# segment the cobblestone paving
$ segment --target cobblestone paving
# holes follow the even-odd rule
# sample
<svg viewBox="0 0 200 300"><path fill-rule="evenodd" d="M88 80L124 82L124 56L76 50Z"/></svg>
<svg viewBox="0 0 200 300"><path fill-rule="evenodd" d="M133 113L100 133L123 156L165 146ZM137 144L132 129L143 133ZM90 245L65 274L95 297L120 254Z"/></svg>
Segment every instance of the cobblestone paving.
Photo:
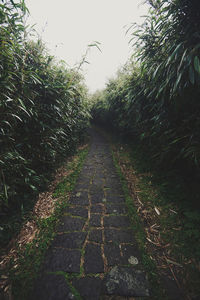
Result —
<svg viewBox="0 0 200 300"><path fill-rule="evenodd" d="M57 234L51 246L46 255L41 274L36 283L32 297L32 299L53 300L82 299L89 300L108 299L136 299L131 297L149 296L148 283L141 264L140 255L134 237L134 230L131 226L120 181L112 160L112 156L109 145L99 133L91 131L91 145L89 153L79 177L74 191L69 201L69 205L66 209L57 229Z"/></svg>

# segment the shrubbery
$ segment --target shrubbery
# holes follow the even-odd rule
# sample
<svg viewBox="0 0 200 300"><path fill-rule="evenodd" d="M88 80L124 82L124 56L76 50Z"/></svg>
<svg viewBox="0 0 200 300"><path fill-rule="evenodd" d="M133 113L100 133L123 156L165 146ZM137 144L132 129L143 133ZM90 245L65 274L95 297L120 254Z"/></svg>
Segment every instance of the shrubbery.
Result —
<svg viewBox="0 0 200 300"><path fill-rule="evenodd" d="M83 137L86 129L89 117L87 106L85 102L87 91L80 74L74 70L67 69L63 63L57 63L53 57L48 54L41 41L33 42L28 40L23 22L23 17L26 12L26 8L23 0L15 1L1 1L0 8L0 91L1 98L0 105L0 210L6 212L10 208L20 208L31 196L32 192L37 193L47 180L48 175L63 158L72 153Z"/></svg>

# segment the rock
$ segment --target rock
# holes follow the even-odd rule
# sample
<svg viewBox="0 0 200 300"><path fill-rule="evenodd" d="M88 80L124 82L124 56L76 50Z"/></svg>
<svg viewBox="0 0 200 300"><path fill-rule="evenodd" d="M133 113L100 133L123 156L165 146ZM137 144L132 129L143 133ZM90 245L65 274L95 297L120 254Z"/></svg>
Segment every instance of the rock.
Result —
<svg viewBox="0 0 200 300"><path fill-rule="evenodd" d="M112 295L117 295L130 297L131 296L140 297L149 296L149 291L148 282L146 276L144 272L139 270L134 270L134 268L128 267L120 267L115 266L111 270L106 276L104 280L104 282L105 294Z"/></svg>

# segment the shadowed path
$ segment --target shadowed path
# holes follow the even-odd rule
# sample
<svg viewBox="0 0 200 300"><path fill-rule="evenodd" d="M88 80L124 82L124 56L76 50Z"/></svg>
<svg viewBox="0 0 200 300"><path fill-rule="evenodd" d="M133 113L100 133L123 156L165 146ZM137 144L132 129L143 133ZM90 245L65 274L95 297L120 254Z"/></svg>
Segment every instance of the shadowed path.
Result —
<svg viewBox="0 0 200 300"><path fill-rule="evenodd" d="M112 155L107 142L100 134L95 131L91 130L91 146L87 157L74 190L69 201L69 205L65 210L62 218L60 224L57 229L57 234L51 246L46 255L40 278L37 280L33 294L31 299L54 300L81 299L91 300L106 299L129 299L126 297L149 296L148 283L141 264L140 255L134 237L134 230L131 226L120 181L112 160Z"/></svg>

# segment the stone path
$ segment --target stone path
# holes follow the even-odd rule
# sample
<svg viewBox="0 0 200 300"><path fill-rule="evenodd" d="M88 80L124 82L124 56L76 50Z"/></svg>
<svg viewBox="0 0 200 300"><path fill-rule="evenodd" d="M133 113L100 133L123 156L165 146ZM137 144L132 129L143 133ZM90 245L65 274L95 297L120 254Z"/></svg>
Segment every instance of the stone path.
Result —
<svg viewBox="0 0 200 300"><path fill-rule="evenodd" d="M81 299L89 300L108 299L135 299L127 297L148 296L149 294L148 283L141 264L140 255L134 237L134 230L131 226L120 181L113 163L110 149L108 144L105 140L99 133L92 131L91 134L92 139L90 151L81 172L74 191L69 201L69 205L65 211L57 230L57 234L51 246L46 255L40 278L37 280L33 294L31 299L54 300Z"/></svg>

